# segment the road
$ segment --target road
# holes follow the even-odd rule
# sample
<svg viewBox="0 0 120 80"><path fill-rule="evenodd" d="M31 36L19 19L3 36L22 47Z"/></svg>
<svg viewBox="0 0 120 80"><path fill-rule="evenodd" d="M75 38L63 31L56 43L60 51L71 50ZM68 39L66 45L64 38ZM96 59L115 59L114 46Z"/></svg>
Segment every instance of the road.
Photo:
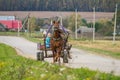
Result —
<svg viewBox="0 0 120 80"><path fill-rule="evenodd" d="M88 68L92 70L98 70L102 72L111 73L111 72L115 74L116 75L120 75L120 60L114 59L109 57L105 57L90 53L90 52L82 50L77 50L79 49L72 48L71 51L72 59L70 59L68 64L65 64L65 65L70 67L73 68L77 68L84 67ZM25 39L20 37L6 36L0 36L0 43L4 43L9 45L15 48L19 53L19 54L28 58L36 59L36 53L38 52L37 48L37 44L33 42L31 42ZM46 59L45 60L51 63L52 62L52 58L48 58Z"/></svg>

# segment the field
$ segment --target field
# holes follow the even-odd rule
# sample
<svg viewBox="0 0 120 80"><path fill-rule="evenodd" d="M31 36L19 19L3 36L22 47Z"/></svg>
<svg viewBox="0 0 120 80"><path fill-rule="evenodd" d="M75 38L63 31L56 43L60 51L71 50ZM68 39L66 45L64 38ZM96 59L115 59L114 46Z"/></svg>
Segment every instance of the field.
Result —
<svg viewBox="0 0 120 80"><path fill-rule="evenodd" d="M111 72L111 74L100 73L99 71L92 71L86 68L84 68L74 69L63 66L59 66L56 64L52 64L44 62L37 61L29 59L24 58L20 56L16 55L16 51L14 49L7 45L0 43L0 80L119 80L120 78L119 76L114 76Z"/></svg>
<svg viewBox="0 0 120 80"><path fill-rule="evenodd" d="M59 12L53 11L55 12L49 11L0 11L0 16L15 16L20 19L21 19L25 18L30 12L30 17L43 18L49 18L57 16L62 16L64 18L68 16L69 16L75 12ZM113 18L114 14L113 12L96 12L96 20L103 19L107 19L111 20ZM90 22L93 20L93 12L78 12L78 14L80 14L82 18L86 19L89 23Z"/></svg>

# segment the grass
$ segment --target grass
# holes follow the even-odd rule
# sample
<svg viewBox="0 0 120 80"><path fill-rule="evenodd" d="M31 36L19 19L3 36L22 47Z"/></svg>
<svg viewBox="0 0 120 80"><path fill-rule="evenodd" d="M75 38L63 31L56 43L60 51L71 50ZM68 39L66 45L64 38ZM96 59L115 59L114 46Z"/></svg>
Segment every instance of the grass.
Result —
<svg viewBox="0 0 120 80"><path fill-rule="evenodd" d="M94 42L93 42L89 40L81 41L83 40L72 40L71 38L70 42L74 47L86 50L94 52L100 55L103 55L115 58L120 59L120 41L116 41L114 45L112 41L104 40L97 40Z"/></svg>
<svg viewBox="0 0 120 80"><path fill-rule="evenodd" d="M0 32L0 35L9 36L17 36L17 33L15 32Z"/></svg>
<svg viewBox="0 0 120 80"><path fill-rule="evenodd" d="M19 35L22 37L26 38L26 39L31 41L34 42L41 42L44 41L40 38L42 38L42 34L38 32L31 33L31 35L29 32L29 34L26 32L20 32ZM0 36L18 36L18 34L17 32L0 32Z"/></svg>
<svg viewBox="0 0 120 80"><path fill-rule="evenodd" d="M9 46L4 44L0 43L0 80L119 80L120 78L120 76L114 76L111 72L110 74L102 73L98 71L92 71L86 68L82 68L74 69L63 66L59 66L55 64L51 64L46 62L37 61L29 59L27 59L23 57L17 55L15 50Z"/></svg>

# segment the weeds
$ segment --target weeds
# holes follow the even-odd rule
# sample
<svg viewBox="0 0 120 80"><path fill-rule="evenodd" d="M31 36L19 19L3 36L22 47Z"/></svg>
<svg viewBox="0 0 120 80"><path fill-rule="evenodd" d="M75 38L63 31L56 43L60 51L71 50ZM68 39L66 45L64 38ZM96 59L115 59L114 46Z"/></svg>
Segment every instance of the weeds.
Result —
<svg viewBox="0 0 120 80"><path fill-rule="evenodd" d="M59 66L55 64L51 64L46 62L37 61L29 59L24 58L20 56L16 55L16 51L12 48L11 47L0 43L0 76L0 80L120 80L120 76L114 76L111 72L111 74L102 73L98 71L92 71L86 68L82 68L74 69L63 66ZM4 51L2 50L6 50L7 51ZM1 52L2 51L2 53Z"/></svg>

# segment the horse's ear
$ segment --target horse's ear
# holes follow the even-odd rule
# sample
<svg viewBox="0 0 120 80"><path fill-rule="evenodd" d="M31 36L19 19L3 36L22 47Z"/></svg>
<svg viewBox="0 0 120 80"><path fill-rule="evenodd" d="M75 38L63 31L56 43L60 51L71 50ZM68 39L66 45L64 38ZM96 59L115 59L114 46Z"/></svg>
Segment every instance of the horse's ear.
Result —
<svg viewBox="0 0 120 80"><path fill-rule="evenodd" d="M55 24L55 21L53 21L53 24Z"/></svg>

